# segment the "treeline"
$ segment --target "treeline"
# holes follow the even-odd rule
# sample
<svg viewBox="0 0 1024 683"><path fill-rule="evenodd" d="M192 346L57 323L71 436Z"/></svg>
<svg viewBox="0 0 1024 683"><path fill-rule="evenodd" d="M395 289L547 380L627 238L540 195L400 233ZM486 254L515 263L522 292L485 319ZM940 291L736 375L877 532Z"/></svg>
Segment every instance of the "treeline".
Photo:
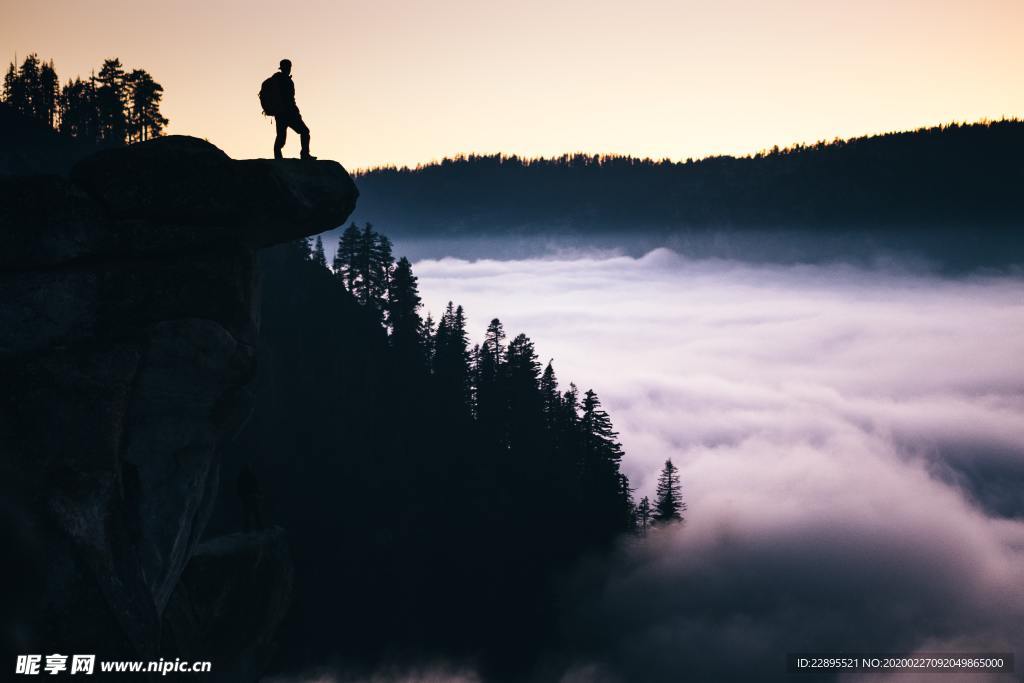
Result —
<svg viewBox="0 0 1024 683"><path fill-rule="evenodd" d="M168 122L159 110L164 88L144 69L125 70L119 59L105 59L98 71L85 80L77 77L61 86L53 61L44 62L33 52L20 65L10 62L3 81L2 101L14 110L39 121L70 137L103 145L120 144L142 141L161 135Z"/></svg>
<svg viewBox="0 0 1024 683"><path fill-rule="evenodd" d="M617 470L623 453L610 420L593 389L581 395L574 385L560 395L552 362L548 362L542 373L531 340L522 333L508 342L500 319L491 319L483 342L468 349L463 308L450 302L437 325L430 315L420 318L421 300L409 260L404 257L395 262L391 241L367 223L361 229L353 222L340 236L330 270L350 294L377 320L386 325L391 343L400 360L434 376L459 405L468 403L478 426L493 434L510 434L503 409L534 407L533 425L554 432L563 429L580 431L574 435L562 435L553 444L585 446L579 453L560 456L563 461L579 464L571 469L585 474L581 482L596 490L615 491L606 502L626 513L626 522L620 529L646 530L649 525L682 521L683 504L678 471L669 458L660 475L653 507L647 496L634 506L627 477ZM321 236L306 243L309 260L321 268L327 268L327 257ZM493 445L503 450L512 447L509 442L498 442ZM518 400L515 388L526 391Z"/></svg>
<svg viewBox="0 0 1024 683"><path fill-rule="evenodd" d="M492 320L483 339L470 343L465 310L452 303L436 319L423 315L417 281L408 259L394 259L390 241L370 226L351 226L341 234L336 257L328 259L321 240L280 246L263 252L264 293L255 412L228 454L212 534L237 529L243 516L235 481L242 463L250 463L264 490L266 518L287 528L296 565L296 594L289 622L284 626L278 668L285 672L339 658L346 667L404 658L466 657L478 662L490 675L512 680L559 640L558 616L567 572L585 555L604 552L621 535L644 530L652 517L639 520L627 477L620 470L623 448L596 392L561 386L551 363L541 364L532 341L524 334L508 335L499 319Z"/></svg>
<svg viewBox="0 0 1024 683"><path fill-rule="evenodd" d="M508 480L497 485L527 495L535 503L543 501L544 515L557 514L559 519L573 521L583 545L603 543L618 533L632 528L634 511L628 479L618 470L623 453L610 419L593 390L582 393L573 385L561 392L551 362L542 369L532 341L523 333L509 339L499 319L491 319L482 342L470 347L463 308L450 302L438 321L421 318L417 280L406 258L394 262L390 241L367 224L361 230L353 223L341 235L334 261L333 275L372 315L386 325L396 367L403 368L407 379L428 381L430 393L447 408L450 420L471 423L480 455L493 454ZM527 500L507 501L509 509L500 511L498 518L526 516ZM314 264L324 266L322 241L318 238L311 252Z"/></svg>
<svg viewBox="0 0 1024 683"><path fill-rule="evenodd" d="M1017 196L1024 179L1024 121L1010 120L950 125L770 150L743 158L720 156L682 162L579 154L549 159L525 159L510 155L462 156L411 169L388 167L368 170L359 175L360 199L359 216L375 216L404 233L489 233L518 228L623 231L648 228L667 231L696 227L857 227L1020 225Z"/></svg>

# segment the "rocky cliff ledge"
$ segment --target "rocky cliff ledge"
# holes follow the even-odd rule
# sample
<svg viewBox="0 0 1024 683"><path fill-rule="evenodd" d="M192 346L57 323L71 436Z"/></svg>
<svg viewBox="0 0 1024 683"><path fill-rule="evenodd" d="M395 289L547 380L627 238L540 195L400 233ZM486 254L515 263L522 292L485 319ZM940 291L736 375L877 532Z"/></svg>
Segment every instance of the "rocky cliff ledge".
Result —
<svg viewBox="0 0 1024 683"><path fill-rule="evenodd" d="M245 619L243 588L252 591L261 579L278 580L277 591L255 590L251 600L274 603L253 608L263 621L281 618L281 586L291 582L287 568L253 570L249 557L287 564L280 533L257 534L196 550L217 489L220 448L245 421L251 396L259 318L258 276L253 250L337 227L352 213L358 193L348 173L334 161L234 161L208 142L188 137L169 137L88 156L63 175L0 176L0 510L7 562L4 591L16 594L0 616L3 642L24 653L93 653L109 659L156 658L167 653L167 630L183 642L181 619L201 619L205 631L215 633L218 608L190 603L188 596L231 595L234 618ZM258 643L232 643L237 656L267 640L268 623L252 626ZM202 558L190 585L181 579L192 557ZM163 625L165 612L179 615L179 626Z"/></svg>

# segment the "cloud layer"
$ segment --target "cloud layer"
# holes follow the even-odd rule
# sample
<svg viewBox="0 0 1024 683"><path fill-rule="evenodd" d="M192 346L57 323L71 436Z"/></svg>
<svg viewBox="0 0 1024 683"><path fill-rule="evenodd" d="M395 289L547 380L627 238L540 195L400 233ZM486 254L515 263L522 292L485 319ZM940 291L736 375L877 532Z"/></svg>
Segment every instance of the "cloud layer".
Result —
<svg viewBox="0 0 1024 683"><path fill-rule="evenodd" d="M1010 275L949 278L839 265L785 266L688 259L660 248L640 258L602 255L516 261L430 260L414 264L425 302L436 314L450 298L466 307L474 340L495 315L510 333L530 334L544 360L553 356L560 379L596 389L612 415L627 451L624 467L641 496L651 494L658 469L667 456L681 467L689 522L622 547L606 583L580 578L579 608L567 625L586 654L574 675L580 680L711 680L784 678L784 653L801 650L1018 649L1024 644L1024 352L1024 279Z"/></svg>

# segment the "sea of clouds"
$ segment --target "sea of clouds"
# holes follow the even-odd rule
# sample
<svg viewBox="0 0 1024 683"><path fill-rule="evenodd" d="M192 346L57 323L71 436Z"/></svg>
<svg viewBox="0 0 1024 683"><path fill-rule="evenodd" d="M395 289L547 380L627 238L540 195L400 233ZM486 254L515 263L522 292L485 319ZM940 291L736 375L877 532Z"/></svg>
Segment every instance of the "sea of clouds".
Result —
<svg viewBox="0 0 1024 683"><path fill-rule="evenodd" d="M627 452L623 465L639 495L652 495L657 471L669 456L680 468L688 510L686 523L623 545L610 565L581 571L577 600L565 627L582 654L565 681L786 680L786 652L827 650L907 652L937 650L1024 651L1024 293L1024 277L1010 273L946 277L894 267L870 268L839 264L779 265L688 259L661 248L639 258L602 254L511 261L421 260L414 264L425 306L437 316L449 299L466 307L474 342L492 317L500 317L510 335L523 331L534 340L543 362L552 357L560 380L596 390L613 418Z"/></svg>

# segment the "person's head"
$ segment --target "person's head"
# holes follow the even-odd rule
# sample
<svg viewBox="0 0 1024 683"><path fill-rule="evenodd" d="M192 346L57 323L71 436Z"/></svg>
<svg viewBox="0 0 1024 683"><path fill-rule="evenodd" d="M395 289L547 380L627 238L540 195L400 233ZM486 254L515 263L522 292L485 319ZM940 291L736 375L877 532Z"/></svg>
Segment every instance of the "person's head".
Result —
<svg viewBox="0 0 1024 683"><path fill-rule="evenodd" d="M292 62L288 59L282 59L280 62L280 71L286 75L289 75L292 67Z"/></svg>

